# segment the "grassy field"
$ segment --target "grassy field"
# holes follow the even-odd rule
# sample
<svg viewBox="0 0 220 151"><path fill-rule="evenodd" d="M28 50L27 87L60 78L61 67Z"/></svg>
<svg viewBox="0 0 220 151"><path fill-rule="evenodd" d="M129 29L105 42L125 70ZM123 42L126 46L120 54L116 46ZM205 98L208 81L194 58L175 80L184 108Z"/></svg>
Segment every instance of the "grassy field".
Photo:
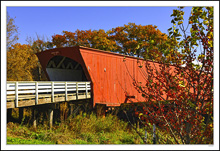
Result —
<svg viewBox="0 0 220 151"><path fill-rule="evenodd" d="M38 123L39 123L36 129L32 128L31 117L31 112L27 110L24 113L24 117L21 123L15 122L18 117L18 110L13 110L12 115L14 117L15 121L7 123L7 144L144 144L145 129L143 127L136 129L136 125L131 126L129 123L115 115L109 114L104 118L102 117L98 117L92 113L87 114L82 112L72 117L68 117L65 121L62 116L61 120L56 120L51 130L48 123L45 116L41 114L38 115L39 118ZM174 140L168 135L163 133L158 129L156 130L157 140L157 144L173 144ZM147 129L147 144L153 144L153 139L152 126Z"/></svg>
<svg viewBox="0 0 220 151"><path fill-rule="evenodd" d="M16 138L12 137L7 137L7 144L55 144L53 142L45 141L38 140L36 139L32 139L18 138L14 137Z"/></svg>
<svg viewBox="0 0 220 151"><path fill-rule="evenodd" d="M118 119L116 116L110 115L104 118L97 118L94 114L88 115L82 114L84 115L79 115L73 118L69 118L64 122L56 123L50 131L48 126L43 124L39 124L36 130L27 124L23 125L18 123L9 122L7 125L7 144L143 144L144 142L140 137L133 129L129 128L128 123L125 122Z"/></svg>

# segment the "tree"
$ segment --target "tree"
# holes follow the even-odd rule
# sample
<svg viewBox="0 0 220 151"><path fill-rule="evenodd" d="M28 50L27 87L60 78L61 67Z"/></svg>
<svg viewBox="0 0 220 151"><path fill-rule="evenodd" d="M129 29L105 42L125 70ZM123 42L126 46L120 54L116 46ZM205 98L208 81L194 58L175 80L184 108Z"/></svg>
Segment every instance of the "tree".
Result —
<svg viewBox="0 0 220 151"><path fill-rule="evenodd" d="M16 44L11 46L8 51L7 54L7 81L32 81L36 78L35 76L37 75L33 74L33 73L37 65L38 60L36 56L31 48L31 46L27 45L22 45L18 43Z"/></svg>
<svg viewBox="0 0 220 151"><path fill-rule="evenodd" d="M164 53L162 48L161 50L161 47L166 44L167 39L167 35L163 33L158 29L157 30L157 26L149 25L141 26L143 25L137 25L134 23L128 23L128 25L125 25L120 27L112 28L113 29L108 31L109 36L112 40L116 42L119 47L119 52L125 54L135 56L133 55L137 55L137 57L144 57L147 59L154 59L158 56L153 52L156 52L162 55Z"/></svg>
<svg viewBox="0 0 220 151"><path fill-rule="evenodd" d="M56 35L52 36L52 43L57 47L63 47L68 46L68 47L80 45L80 46L91 47L97 49L99 49L109 51L117 51L117 47L118 48L115 42L109 39L109 38L106 32L105 31L100 29L101 30L92 30L94 31L88 30L77 30L74 32L63 31L63 35Z"/></svg>
<svg viewBox="0 0 220 151"><path fill-rule="evenodd" d="M40 36L37 34L36 33L37 39L37 40L33 38L29 37L28 36L26 40L33 51L33 53L38 53L42 51L46 51L45 50L53 48L53 45L48 39L47 37L47 41L44 36ZM47 80L46 76L38 59L37 65L33 72L35 78L34 79L34 80L39 81L43 81Z"/></svg>
<svg viewBox="0 0 220 151"><path fill-rule="evenodd" d="M152 59L156 60L160 59L159 56L163 55L167 56L169 53L168 49L165 49L170 45L166 34L161 33L161 32L156 26L150 25L143 26L141 25L137 25L134 23L128 23L130 24L119 27L114 28L106 32L102 29L98 30L76 30L75 32L63 31L63 35L55 34L57 35L52 36L52 43L57 47L74 46L78 45L98 49L114 52L118 52L124 54L133 56L136 55L139 57L144 57L148 59Z"/></svg>
<svg viewBox="0 0 220 151"><path fill-rule="evenodd" d="M11 44L12 46L18 39L18 28L14 23L14 21L15 23L14 18L11 18L8 13L7 11L7 51L10 46L11 48Z"/></svg>
<svg viewBox="0 0 220 151"><path fill-rule="evenodd" d="M53 36L52 37L52 44L57 48L61 47L65 47L67 42L65 35L61 35L57 34Z"/></svg>
<svg viewBox="0 0 220 151"><path fill-rule="evenodd" d="M114 52L118 51L118 45L117 47L116 42L111 40L108 35L104 30L100 29L101 30L96 30L92 31L91 35L89 39L90 43L92 48L103 50Z"/></svg>
<svg viewBox="0 0 220 151"><path fill-rule="evenodd" d="M26 40L26 41L32 48L34 52L35 53L36 53L47 50L48 49L52 49L53 47L52 41L51 43L49 40L50 39L43 37L45 36L39 36L37 33L36 35L37 39L31 37L27 37Z"/></svg>
<svg viewBox="0 0 220 151"><path fill-rule="evenodd" d="M187 29L183 25L183 14L184 16L183 6L178 9L173 10L172 19L173 26L169 29L169 34L170 46L173 50L178 49L181 53L171 53L171 55L167 57L161 56L161 62L146 62L146 81L145 85L140 85L137 81L133 82L135 86L146 100L145 104L142 104L142 110L136 110L136 114L146 126L155 123L163 131L169 132L172 136L174 140L174 143L181 144L212 144L213 142L213 7L193 7L188 22L188 27L190 27L190 34L187 34ZM201 64L200 66L192 64L197 59ZM176 43L172 43L173 40Z"/></svg>

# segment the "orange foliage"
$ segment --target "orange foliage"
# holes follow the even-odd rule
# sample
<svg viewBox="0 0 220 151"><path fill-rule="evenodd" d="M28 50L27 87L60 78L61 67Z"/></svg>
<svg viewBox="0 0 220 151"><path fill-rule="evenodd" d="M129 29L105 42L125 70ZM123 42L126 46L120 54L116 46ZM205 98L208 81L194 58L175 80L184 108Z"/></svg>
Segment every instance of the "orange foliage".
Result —
<svg viewBox="0 0 220 151"><path fill-rule="evenodd" d="M67 42L65 35L61 35L55 34L57 35L52 36L52 41L54 45L58 48L60 47L64 47Z"/></svg>
<svg viewBox="0 0 220 151"><path fill-rule="evenodd" d="M63 31L63 35L56 35L52 36L52 43L57 47L63 47L67 46L69 47L78 45L88 47L109 51L116 52L134 56L135 54L139 57L144 57L147 59L154 59L158 58L158 54L155 54L154 51L148 51L151 50L155 50L164 53L162 47L168 47L164 44L167 40L167 35L162 33L156 26L150 25L141 26L143 25L137 25L134 23L128 23L130 24L119 27L114 28L106 32L102 29L98 30L76 30L75 32Z"/></svg>
<svg viewBox="0 0 220 151"><path fill-rule="evenodd" d="M27 45L22 45L18 43L14 45L13 44L11 48L10 46L8 53L7 51L7 81L33 81L34 79L34 74L32 74L37 65L38 60L36 56L31 48L31 46Z"/></svg>
<svg viewBox="0 0 220 151"><path fill-rule="evenodd" d="M113 41L117 42L120 47L120 52L123 53L130 55L135 55L144 57L147 59L153 59L154 57L151 58L150 56L153 56L151 51L147 51L150 50L157 50L162 51L159 49L159 45L160 45L167 40L167 36L164 34L158 29L157 28L156 30L157 26L147 25L143 26L141 25L137 25L134 23L128 23L128 25L126 25L119 27L113 28L112 30L108 31L109 35L109 36Z"/></svg>

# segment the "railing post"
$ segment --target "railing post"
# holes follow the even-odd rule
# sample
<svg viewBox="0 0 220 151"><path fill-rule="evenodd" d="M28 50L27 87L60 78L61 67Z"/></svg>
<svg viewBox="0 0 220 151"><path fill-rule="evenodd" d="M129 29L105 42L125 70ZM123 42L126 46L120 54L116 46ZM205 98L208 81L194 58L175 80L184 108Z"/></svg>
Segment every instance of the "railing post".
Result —
<svg viewBox="0 0 220 151"><path fill-rule="evenodd" d="M15 108L18 107L18 82L15 82Z"/></svg>
<svg viewBox="0 0 220 151"><path fill-rule="evenodd" d="M67 101L67 82L65 82L65 101Z"/></svg>
<svg viewBox="0 0 220 151"><path fill-rule="evenodd" d="M51 82L51 102L54 102L54 82Z"/></svg>
<svg viewBox="0 0 220 151"><path fill-rule="evenodd" d="M78 82L76 82L76 100L78 100Z"/></svg>
<svg viewBox="0 0 220 151"><path fill-rule="evenodd" d="M38 82L35 82L35 105L39 104L38 103Z"/></svg>
<svg viewBox="0 0 220 151"><path fill-rule="evenodd" d="M87 99L88 91L87 86L87 82L85 82L86 90L86 97Z"/></svg>

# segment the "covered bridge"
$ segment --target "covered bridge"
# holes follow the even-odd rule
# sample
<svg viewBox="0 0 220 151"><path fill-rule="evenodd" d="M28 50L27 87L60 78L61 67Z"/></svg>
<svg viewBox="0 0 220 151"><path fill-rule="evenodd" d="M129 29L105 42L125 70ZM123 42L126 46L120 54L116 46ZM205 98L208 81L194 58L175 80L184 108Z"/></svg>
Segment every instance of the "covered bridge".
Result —
<svg viewBox="0 0 220 151"><path fill-rule="evenodd" d="M37 53L38 58L47 77L51 81L91 81L91 96L93 103L93 107L97 104L102 104L108 106L119 106L123 103L128 103L131 101L135 102L138 101L144 101L144 99L141 95L135 88L133 84L134 80L138 82L145 82L143 70L146 70L143 59L138 58L101 50L79 46L74 47L56 48ZM143 68L139 68L140 65L143 65Z"/></svg>

